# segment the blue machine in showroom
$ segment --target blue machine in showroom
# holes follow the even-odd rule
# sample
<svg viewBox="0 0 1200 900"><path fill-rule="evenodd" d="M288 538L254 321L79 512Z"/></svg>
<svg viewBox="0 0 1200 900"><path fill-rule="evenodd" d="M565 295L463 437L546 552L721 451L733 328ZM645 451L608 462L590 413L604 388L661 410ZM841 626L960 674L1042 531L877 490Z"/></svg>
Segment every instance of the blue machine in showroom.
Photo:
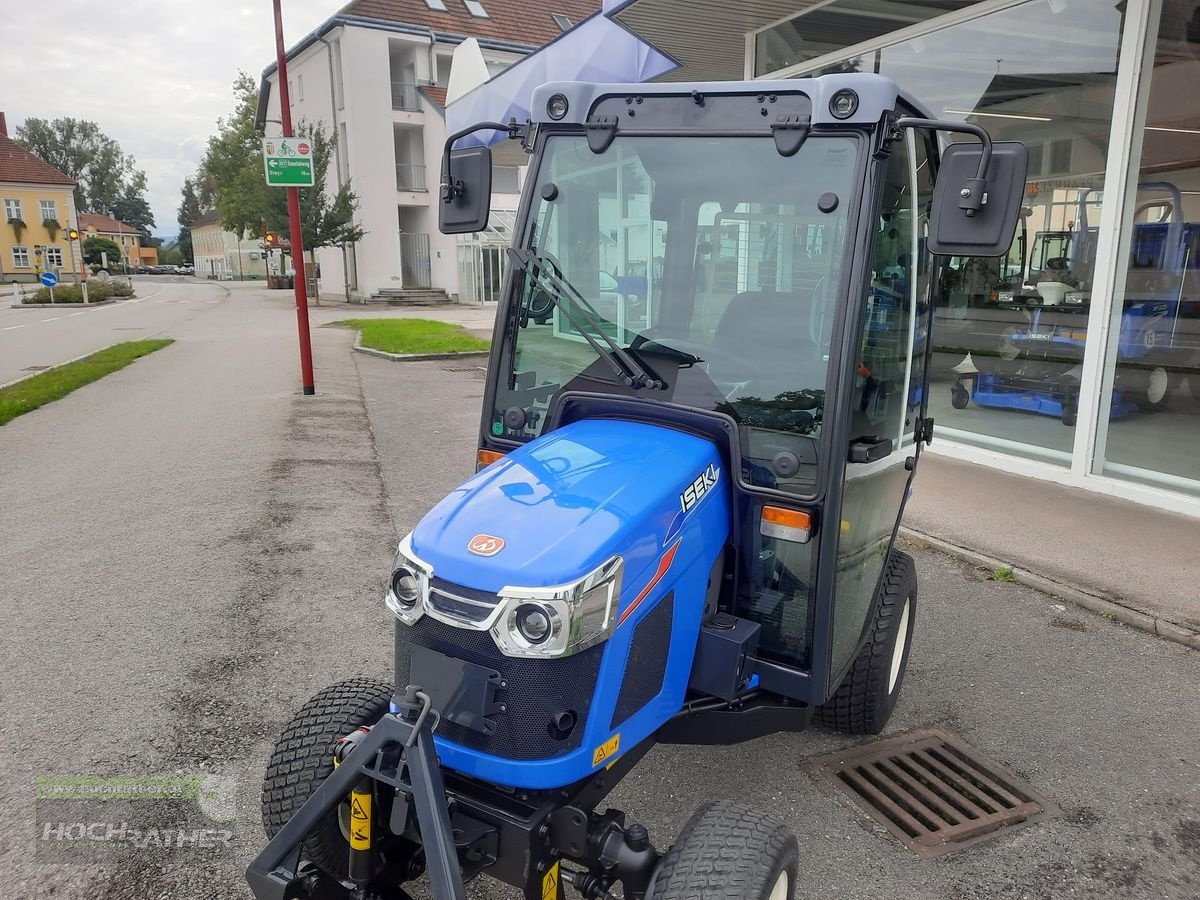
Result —
<svg viewBox="0 0 1200 900"><path fill-rule="evenodd" d="M777 82L664 84L548 83L534 90L528 121L482 122L449 137L442 165L441 228L467 234L487 227L492 150L469 136L495 132L522 145L530 158L489 359L475 475L430 510L400 543L385 601L395 618L395 683L356 677L323 690L301 709L275 745L262 790L268 843L246 872L255 897L404 898L409 882L426 877L436 898L464 898L466 882L486 875L539 900L552 900L571 890L590 900L681 896L789 900L796 892L798 842L778 817L731 802L704 804L665 851L657 850L646 828L602 801L655 743L728 744L820 723L852 733L878 733L898 701L914 631L917 590L913 561L893 546L896 531L932 421L927 416L931 305L943 256L1001 255L1011 243L1025 181L1024 145L994 142L977 126L932 120L885 77L851 74Z"/></svg>

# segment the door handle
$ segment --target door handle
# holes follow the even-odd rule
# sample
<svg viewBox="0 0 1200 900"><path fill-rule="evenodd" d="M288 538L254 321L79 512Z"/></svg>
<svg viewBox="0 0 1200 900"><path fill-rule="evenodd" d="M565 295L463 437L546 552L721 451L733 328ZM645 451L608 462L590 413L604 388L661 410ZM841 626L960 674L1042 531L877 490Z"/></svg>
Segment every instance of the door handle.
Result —
<svg viewBox="0 0 1200 900"><path fill-rule="evenodd" d="M893 441L890 437L868 436L862 436L851 441L847 458L849 463L871 463L885 458L893 451Z"/></svg>

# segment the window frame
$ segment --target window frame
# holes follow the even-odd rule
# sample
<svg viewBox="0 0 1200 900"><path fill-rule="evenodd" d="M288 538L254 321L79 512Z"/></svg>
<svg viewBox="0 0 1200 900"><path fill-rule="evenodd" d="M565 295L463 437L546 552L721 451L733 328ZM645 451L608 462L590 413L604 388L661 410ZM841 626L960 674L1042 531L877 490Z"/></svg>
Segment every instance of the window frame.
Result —
<svg viewBox="0 0 1200 900"><path fill-rule="evenodd" d="M57 201L54 199L39 199L39 212L41 216L41 221L53 220L58 221L58 214ZM47 207L51 213L47 214Z"/></svg>
<svg viewBox="0 0 1200 900"><path fill-rule="evenodd" d="M490 15L482 4L481 0L463 0L464 5L470 15L475 18L484 19L491 19Z"/></svg>
<svg viewBox="0 0 1200 900"><path fill-rule="evenodd" d="M23 213L22 202L20 198L3 198L4 212L5 223L14 219L23 221ZM10 208L15 208L16 214L14 215L10 212Z"/></svg>
<svg viewBox="0 0 1200 900"><path fill-rule="evenodd" d="M29 269L33 267L30 261L29 245L12 245L10 249L14 269L21 268ZM19 262L19 255L24 258L24 263Z"/></svg>
<svg viewBox="0 0 1200 900"><path fill-rule="evenodd" d="M46 269L61 269L65 266L62 248L57 245L43 245L43 267ZM51 262L53 253L53 259L58 260L55 262Z"/></svg>

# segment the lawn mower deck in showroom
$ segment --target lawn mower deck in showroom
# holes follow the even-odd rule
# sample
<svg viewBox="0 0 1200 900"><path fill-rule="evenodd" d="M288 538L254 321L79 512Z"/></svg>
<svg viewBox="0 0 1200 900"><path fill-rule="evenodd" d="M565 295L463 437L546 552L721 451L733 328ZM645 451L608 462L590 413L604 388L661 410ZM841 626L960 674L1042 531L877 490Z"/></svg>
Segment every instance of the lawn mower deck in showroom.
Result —
<svg viewBox="0 0 1200 900"><path fill-rule="evenodd" d="M790 898L796 889L797 841L777 818L727 801L702 806L667 852L656 849L645 827L601 803L655 742L725 744L806 727L812 718L856 734L882 730L901 687L915 623L916 581L912 561L892 544L921 448L933 431L925 414L934 255L1000 255L1011 241L1024 182L1025 147L991 140L976 126L929 120L884 77L853 74L777 82L622 85L553 82L534 91L530 123L485 123L448 139L441 186L441 230L466 234L486 227L490 198L490 149L454 144L489 128L522 143L530 158L488 369L477 474L436 505L400 543L386 601L395 618L395 684L357 677L322 691L302 709L277 742L262 792L269 842L247 872L255 897L406 897L405 883L426 875L434 898L456 900L473 877L489 875L538 900L554 900L568 888L587 898L667 896ZM612 287L640 278L636 304ZM959 132L967 138L938 150L938 132Z"/></svg>

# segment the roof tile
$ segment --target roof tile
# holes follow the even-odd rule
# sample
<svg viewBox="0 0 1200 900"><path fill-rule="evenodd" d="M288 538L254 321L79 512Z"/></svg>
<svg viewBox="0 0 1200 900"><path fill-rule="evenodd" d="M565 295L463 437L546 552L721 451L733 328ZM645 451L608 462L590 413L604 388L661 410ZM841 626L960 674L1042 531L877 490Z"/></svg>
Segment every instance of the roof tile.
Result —
<svg viewBox="0 0 1200 900"><path fill-rule="evenodd" d="M77 182L42 160L7 136L0 135L0 182L32 183L60 185L74 187Z"/></svg>
<svg viewBox="0 0 1200 900"><path fill-rule="evenodd" d="M490 17L482 18L471 15L463 0L442 0L447 11L432 10L424 0L353 0L342 10L345 14L386 21L426 26L436 31L497 40L533 47L542 45L561 33L551 14L564 14L575 24L599 10L602 0L478 0Z"/></svg>

